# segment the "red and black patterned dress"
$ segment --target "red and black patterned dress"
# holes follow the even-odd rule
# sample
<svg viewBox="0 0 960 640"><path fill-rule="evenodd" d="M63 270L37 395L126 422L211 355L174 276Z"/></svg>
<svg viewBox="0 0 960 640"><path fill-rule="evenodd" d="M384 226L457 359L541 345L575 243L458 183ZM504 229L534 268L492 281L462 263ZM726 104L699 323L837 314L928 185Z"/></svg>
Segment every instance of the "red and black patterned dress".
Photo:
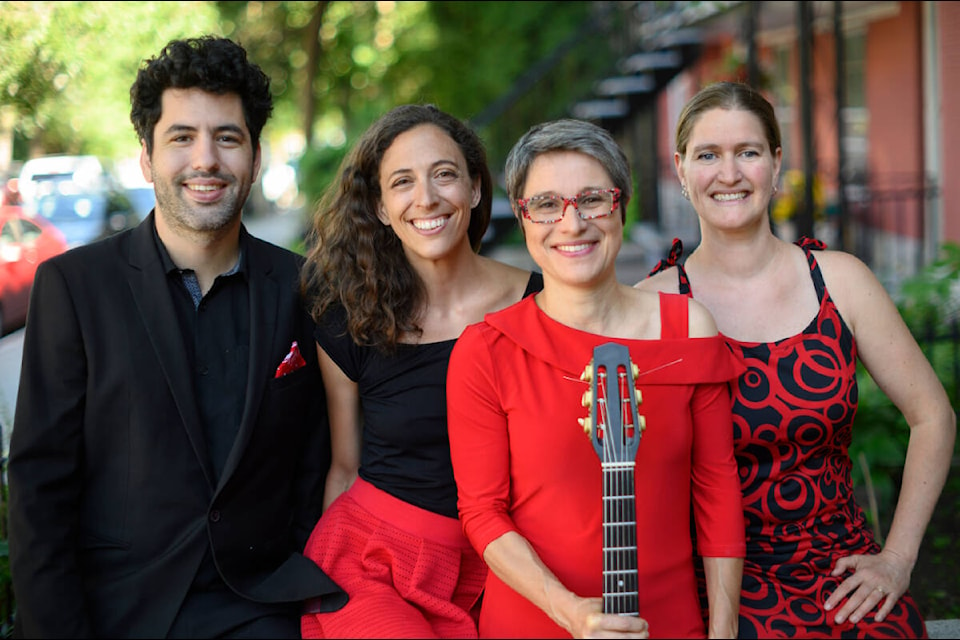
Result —
<svg viewBox="0 0 960 640"><path fill-rule="evenodd" d="M734 440L744 505L747 548L742 585L739 632L741 638L857 638L928 637L923 619L908 591L882 623L873 619L877 609L858 623L833 624L835 610L827 613L822 605L843 579L829 576L835 561L845 555L879 553L880 549L854 496L849 451L858 399L856 375L856 343L825 287L817 261L811 250L826 248L819 240L802 239L796 243L804 249L820 305L819 313L801 333L772 343L744 342L724 337L731 350L741 353L748 367L734 390ZM680 293L693 296L692 286L680 261L683 246L677 239L669 255L651 271L651 275L672 266L678 266Z"/></svg>

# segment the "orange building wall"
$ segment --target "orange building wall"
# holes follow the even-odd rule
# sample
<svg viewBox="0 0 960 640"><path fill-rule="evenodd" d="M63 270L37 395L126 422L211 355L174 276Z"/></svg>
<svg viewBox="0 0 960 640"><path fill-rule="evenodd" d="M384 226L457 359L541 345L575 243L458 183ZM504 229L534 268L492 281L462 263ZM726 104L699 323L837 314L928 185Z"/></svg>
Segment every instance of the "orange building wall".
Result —
<svg viewBox="0 0 960 640"><path fill-rule="evenodd" d="M866 100L869 113L869 147L868 166L871 176L871 186L875 189L921 186L923 181L923 121L922 98L923 94L921 32L921 3L901 2L898 16L870 23L866 42Z"/></svg>
<svg viewBox="0 0 960 640"><path fill-rule="evenodd" d="M838 183L838 139L836 89L836 49L833 31L817 33L813 42L811 68L812 114L814 125L814 134L813 149L817 172L831 197L835 194ZM798 158L797 167L802 167L802 158ZM802 154L802 148L797 151Z"/></svg>
<svg viewBox="0 0 960 640"><path fill-rule="evenodd" d="M955 151L960 145L960 83L960 3L950 2L937 2L941 74L939 79L941 96L940 114L942 159L940 185L941 191L942 240L960 243L960 157Z"/></svg>
<svg viewBox="0 0 960 640"><path fill-rule="evenodd" d="M868 169L870 186L875 198L872 212L874 225L904 236L921 239L925 236L923 200L916 197L925 184L924 145L922 35L922 4L917 2L900 2L900 15L870 23L867 34L865 67L866 101L869 113L868 136ZM876 199L878 195L892 192L903 194L888 205Z"/></svg>

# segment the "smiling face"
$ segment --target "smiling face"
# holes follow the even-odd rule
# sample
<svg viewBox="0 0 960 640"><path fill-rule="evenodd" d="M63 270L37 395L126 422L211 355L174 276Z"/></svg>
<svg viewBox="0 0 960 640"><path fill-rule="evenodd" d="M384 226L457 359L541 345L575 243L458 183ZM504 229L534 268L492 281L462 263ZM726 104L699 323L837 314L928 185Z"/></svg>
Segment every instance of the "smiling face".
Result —
<svg viewBox="0 0 960 640"><path fill-rule="evenodd" d="M415 127L397 136L383 155L379 173L381 196L378 216L382 223L390 226L402 242L407 257L413 262L421 259L430 261L443 259L455 251L472 251L467 234L472 209L480 200L480 181L471 179L464 156L457 143L438 127L431 124L423 124Z"/></svg>
<svg viewBox="0 0 960 640"><path fill-rule="evenodd" d="M675 154L675 164L681 184L686 186L692 203L701 220L701 225L708 225L729 229L758 224L768 224L767 211L779 174L781 159L781 149L771 151L760 118L747 110L715 108L704 112L692 127L685 155Z"/></svg>
<svg viewBox="0 0 960 640"><path fill-rule="evenodd" d="M615 277L615 259L622 243L623 224L619 210L612 215L585 220L581 219L572 204L567 205L562 219L554 223L537 224L525 218L521 219L528 251L547 279L573 286L591 286L606 277ZM613 182L601 163L589 155L574 151L552 151L537 156L531 164L522 191L523 198L546 195L557 195L572 199L583 191L614 188Z"/></svg>
<svg viewBox="0 0 960 640"><path fill-rule="evenodd" d="M145 144L141 151L141 167L146 179L154 183L157 215L171 228L200 232L216 231L238 221L260 163L259 149L254 149L245 121L241 99L237 94L212 94L199 89L166 89L162 97L162 115L155 127L152 153L148 156Z"/></svg>

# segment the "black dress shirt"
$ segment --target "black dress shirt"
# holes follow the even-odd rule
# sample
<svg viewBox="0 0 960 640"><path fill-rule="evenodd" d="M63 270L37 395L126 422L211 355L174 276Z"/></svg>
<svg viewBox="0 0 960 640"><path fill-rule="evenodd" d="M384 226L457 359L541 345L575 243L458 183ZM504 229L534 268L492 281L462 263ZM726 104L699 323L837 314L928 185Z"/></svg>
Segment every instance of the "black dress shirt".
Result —
<svg viewBox="0 0 960 640"><path fill-rule="evenodd" d="M249 362L250 322L249 295L243 245L237 263L231 270L217 277L209 291L203 296L194 270L177 268L157 235L157 244L168 278L168 283L178 318L193 376L195 392L211 459L217 479L221 474L241 423Z"/></svg>

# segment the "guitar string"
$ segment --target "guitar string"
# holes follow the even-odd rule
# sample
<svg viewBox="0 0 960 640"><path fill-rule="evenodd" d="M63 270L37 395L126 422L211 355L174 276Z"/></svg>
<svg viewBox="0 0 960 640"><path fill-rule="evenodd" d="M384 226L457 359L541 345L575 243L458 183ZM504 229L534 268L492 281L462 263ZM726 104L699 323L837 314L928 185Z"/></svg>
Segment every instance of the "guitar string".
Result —
<svg viewBox="0 0 960 640"><path fill-rule="evenodd" d="M612 597L615 576L619 575L619 565L617 552L610 548L618 542L611 537L617 533L608 526L612 521L612 502L609 497L616 495L616 477L611 475L610 464L614 455L611 434L609 430L613 422L610 412L608 371L605 367L600 372L599 381L603 386L602 395L598 394L603 398L603 409L605 416L605 428L603 434L603 462L607 463L602 475L604 484L604 494L608 499L603 501L604 517L603 538L607 572L604 576L604 595L607 600L604 605L604 609L611 613L619 613L616 599Z"/></svg>
<svg viewBox="0 0 960 640"><path fill-rule="evenodd" d="M624 427L623 438L633 441L633 452L640 438L639 425L634 412L634 389L628 370L630 365L629 360L622 372L618 370L619 392L621 403L621 423ZM624 461L627 465L623 471L623 483L624 495L630 495L629 499L624 501L623 507L626 511L624 518L629 524L622 532L624 540L621 546L635 548L636 542L635 532L636 530L635 489L633 469L636 461L626 457L627 449L625 445L624 452ZM632 552L624 560L627 564L623 568L623 589L629 596L624 602L624 613L636 611L637 583L636 569L636 553ZM632 433L625 428L628 423Z"/></svg>

